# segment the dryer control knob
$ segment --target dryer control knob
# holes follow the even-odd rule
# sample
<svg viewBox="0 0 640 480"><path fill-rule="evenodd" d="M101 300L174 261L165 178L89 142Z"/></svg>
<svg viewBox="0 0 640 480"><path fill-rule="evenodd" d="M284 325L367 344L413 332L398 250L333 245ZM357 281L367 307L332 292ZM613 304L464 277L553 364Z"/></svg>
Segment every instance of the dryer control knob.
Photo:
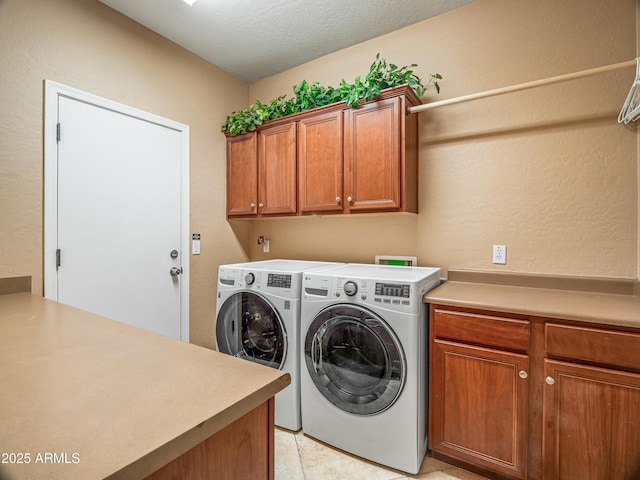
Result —
<svg viewBox="0 0 640 480"><path fill-rule="evenodd" d="M356 283L352 281L347 281L344 285L343 289L346 295L350 296L354 296L357 292L358 288Z"/></svg>
<svg viewBox="0 0 640 480"><path fill-rule="evenodd" d="M255 275L252 273L247 273L245 276L245 281L247 285L252 285L255 281Z"/></svg>

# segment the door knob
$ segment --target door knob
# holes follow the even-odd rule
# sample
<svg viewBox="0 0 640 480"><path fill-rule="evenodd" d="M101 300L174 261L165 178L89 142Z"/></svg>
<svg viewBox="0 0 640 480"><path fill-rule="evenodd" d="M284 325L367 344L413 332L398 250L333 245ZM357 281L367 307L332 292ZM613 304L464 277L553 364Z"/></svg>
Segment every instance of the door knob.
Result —
<svg viewBox="0 0 640 480"><path fill-rule="evenodd" d="M172 267L170 270L170 275L174 277L175 277L181 274L182 272L182 268L178 267Z"/></svg>

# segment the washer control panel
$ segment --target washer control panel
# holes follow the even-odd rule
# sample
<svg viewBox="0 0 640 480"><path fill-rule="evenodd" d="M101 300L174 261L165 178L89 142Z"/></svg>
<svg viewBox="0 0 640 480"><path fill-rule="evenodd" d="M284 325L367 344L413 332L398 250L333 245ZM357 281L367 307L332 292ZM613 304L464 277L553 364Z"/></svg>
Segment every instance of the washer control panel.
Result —
<svg viewBox="0 0 640 480"><path fill-rule="evenodd" d="M268 287L285 288L291 288L292 282L292 275L288 274L282 274L268 273L267 285Z"/></svg>
<svg viewBox="0 0 640 480"><path fill-rule="evenodd" d="M410 285L404 284L399 284L381 283L377 282L375 286L375 294L385 296L395 297L410 298Z"/></svg>
<svg viewBox="0 0 640 480"><path fill-rule="evenodd" d="M333 298L368 303L375 305L379 305L402 311L413 308L412 289L411 284L385 282L368 279L344 278L337 278L337 282L333 290ZM325 291L326 296L330 291Z"/></svg>
<svg viewBox="0 0 640 480"><path fill-rule="evenodd" d="M349 264L341 266L309 272L305 272L303 276L301 298L303 302L325 305L341 303L349 304L353 303L385 311L412 314L419 314L426 308L422 295L440 284L440 269L435 268L405 267L396 267L369 265Z"/></svg>
<svg viewBox="0 0 640 480"><path fill-rule="evenodd" d="M231 288L238 289L245 289L255 291L259 291L293 299L299 300L302 279L300 275L279 271L275 271L271 272L257 269L236 268L232 266L225 266L220 268L218 280L218 290Z"/></svg>
<svg viewBox="0 0 640 480"><path fill-rule="evenodd" d="M375 293L374 302L379 304L388 305L396 305L411 306L411 286L407 284L387 283L379 282L375 282Z"/></svg>

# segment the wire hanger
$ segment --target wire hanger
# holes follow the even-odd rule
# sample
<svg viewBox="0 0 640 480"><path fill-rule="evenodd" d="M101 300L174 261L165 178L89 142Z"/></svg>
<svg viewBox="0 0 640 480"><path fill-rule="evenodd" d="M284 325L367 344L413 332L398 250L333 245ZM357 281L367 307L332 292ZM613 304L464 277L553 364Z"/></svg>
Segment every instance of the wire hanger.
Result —
<svg viewBox="0 0 640 480"><path fill-rule="evenodd" d="M628 95L618 116L618 123L624 123L626 124L637 121L640 117L640 58L636 58L636 76Z"/></svg>

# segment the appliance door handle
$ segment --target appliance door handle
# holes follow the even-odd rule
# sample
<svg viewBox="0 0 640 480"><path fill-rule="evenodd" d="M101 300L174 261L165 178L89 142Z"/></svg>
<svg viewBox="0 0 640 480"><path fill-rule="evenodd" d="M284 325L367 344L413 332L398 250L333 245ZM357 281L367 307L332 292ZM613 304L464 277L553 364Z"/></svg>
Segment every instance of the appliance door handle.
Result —
<svg viewBox="0 0 640 480"><path fill-rule="evenodd" d="M315 373L318 373L322 368L322 364L321 343L323 331L318 330L314 335L311 347L311 358Z"/></svg>

